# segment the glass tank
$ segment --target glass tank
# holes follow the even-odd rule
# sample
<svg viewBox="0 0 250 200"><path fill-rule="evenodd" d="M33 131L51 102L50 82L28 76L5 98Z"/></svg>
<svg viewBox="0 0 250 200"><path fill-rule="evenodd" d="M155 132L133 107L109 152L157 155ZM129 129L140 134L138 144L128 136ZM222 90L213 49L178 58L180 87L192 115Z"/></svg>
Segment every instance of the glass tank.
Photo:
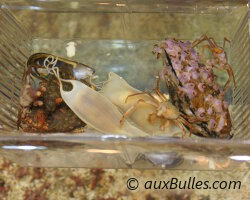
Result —
<svg viewBox="0 0 250 200"><path fill-rule="evenodd" d="M148 0L144 1L134 0L98 0L90 1L76 0L72 1L62 0L8 0L0 2L0 73L0 154L24 166L51 167L120 168L157 169L214 170L249 169L250 165L250 128L249 124L250 116L249 104L250 78L250 50L249 5L248 1L222 0L203 1L189 0ZM108 99L121 115L127 111L117 105L123 89L129 87L138 92L153 91L160 91L156 101L160 100L172 103L178 107L174 102L179 87L169 86L167 80L171 79L166 73L157 87L157 81L162 75L165 64L174 69L175 57L171 57L171 51L164 53L162 45L166 44L169 39L172 43L187 44L197 42L196 51L205 57L214 56L219 60L221 53L227 52L227 65L223 65L221 69L212 68L216 78L211 81L222 88L230 77L231 83L223 96L228 105L226 117L218 119L220 123L226 124L225 119L229 119L230 129L225 137L223 131L219 130L210 134L188 134L197 128L195 118L190 124L180 125L179 134L175 134L173 129L168 128L168 122L165 128L169 131L159 134L140 134L141 129L134 128L133 123L140 122L142 114L127 120L125 124L132 124L133 128L128 128L127 133L116 131L103 131L108 126L108 114L111 110L102 106L102 99ZM98 108L102 108L94 119L100 128L96 130L89 127L75 131L41 131L37 133L18 128L18 121L20 117L20 96L23 91L25 74L30 56L40 52L46 55L55 55L65 60L69 60L86 65L95 70L95 78L93 82L95 86L107 87L108 83L113 84L111 91L106 93L102 87L90 101ZM87 111L84 105L92 94L91 90L74 108L75 113L82 109L87 118L94 113L92 107ZM75 118L66 117L63 113L52 118L59 127L65 127L61 119L70 124ZM127 83L126 87L121 83L107 81L113 74ZM169 113L166 117L162 115L169 122L173 114ZM198 128L208 130L212 122L204 122L208 128ZM156 111L163 104L155 103ZM201 97L207 92L202 90L198 93ZM179 72L175 71L176 77L180 80ZM193 115L200 112L199 105ZM185 135L182 129L189 129ZM69 98L69 102L73 101L75 97ZM100 94L105 96L99 100ZM170 108L168 103L165 109ZM197 82L197 87L202 83ZM87 120L87 125L92 124ZM160 115L156 113L156 119Z"/></svg>

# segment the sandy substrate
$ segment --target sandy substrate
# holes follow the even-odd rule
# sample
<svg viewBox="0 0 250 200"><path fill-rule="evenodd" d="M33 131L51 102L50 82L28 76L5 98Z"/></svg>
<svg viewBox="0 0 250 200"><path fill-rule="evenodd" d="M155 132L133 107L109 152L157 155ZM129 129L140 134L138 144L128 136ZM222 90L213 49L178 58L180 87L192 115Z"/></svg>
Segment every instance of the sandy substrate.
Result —
<svg viewBox="0 0 250 200"><path fill-rule="evenodd" d="M250 198L250 171L230 171L226 172L198 171L165 170L139 170L125 169L121 170L85 169L63 168L41 168L21 167L1 157L0 162L0 200L54 200L93 199L102 200L131 199L135 200L138 199L152 200L156 199L177 200L195 199L199 200L220 199L244 199L246 200ZM241 181L241 189L219 190L184 190L156 189L145 189L145 182L150 181L167 181L174 177L184 181L190 177L194 177L202 181L208 180L209 181L223 180L228 181L233 180L237 180ZM127 187L127 180L130 178L136 178L139 182L139 186L135 191L130 191Z"/></svg>

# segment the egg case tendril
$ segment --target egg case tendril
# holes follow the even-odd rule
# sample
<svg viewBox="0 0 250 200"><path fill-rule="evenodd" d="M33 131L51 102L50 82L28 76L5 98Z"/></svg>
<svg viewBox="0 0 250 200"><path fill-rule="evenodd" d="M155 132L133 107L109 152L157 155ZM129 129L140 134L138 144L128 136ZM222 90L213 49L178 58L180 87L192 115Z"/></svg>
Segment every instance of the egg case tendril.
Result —
<svg viewBox="0 0 250 200"><path fill-rule="evenodd" d="M18 113L17 129L22 128L26 132L41 132L45 133L54 132L63 132L74 131L85 126L85 123L80 120L63 101L60 94L59 82L53 74L52 68L56 66L60 67L60 76L66 79L77 79L74 74L73 69L77 68L82 70L83 74L90 74L94 72L92 68L80 63L51 55L52 54L40 53L32 54L27 62L27 67L24 73L22 81L23 86L21 90ZM88 80L80 79L83 81L88 85ZM68 85L64 84L65 88L69 89ZM49 69L49 73L45 67L46 65ZM87 77L85 76L81 78Z"/></svg>

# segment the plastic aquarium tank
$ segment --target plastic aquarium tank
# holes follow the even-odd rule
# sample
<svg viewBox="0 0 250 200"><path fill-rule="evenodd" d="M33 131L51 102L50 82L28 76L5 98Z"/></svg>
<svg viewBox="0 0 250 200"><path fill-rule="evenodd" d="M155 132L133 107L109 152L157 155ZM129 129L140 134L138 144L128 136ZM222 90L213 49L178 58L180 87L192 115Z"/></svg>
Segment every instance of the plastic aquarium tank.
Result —
<svg viewBox="0 0 250 200"><path fill-rule="evenodd" d="M77 0L72 1L62 0L9 0L0 2L0 103L0 154L24 166L107 168L129 168L207 170L250 169L250 111L249 107L250 99L250 64L249 5L248 1L224 0L201 1L191 0L93 0L89 1ZM67 49L70 43L75 45L75 55L72 59L83 63L95 68L100 80L105 80L109 72L113 71L121 76L133 86L140 90L153 89L155 82L153 73L162 68L161 61L157 61L152 52L153 45L162 41L166 38L176 38L184 41L198 39L203 33L211 36L222 43L224 36L231 40L231 46L228 50L229 59L234 71L237 86L235 90L231 87L227 98L230 102L230 106L234 137L230 140L225 140L202 138L173 138L165 136L138 138L131 138L117 135L86 133L80 135L71 133L39 134L24 133L16 128L19 94L20 96L21 80L28 57L34 53L41 52L50 53L67 58ZM221 76L227 77L226 71Z"/></svg>

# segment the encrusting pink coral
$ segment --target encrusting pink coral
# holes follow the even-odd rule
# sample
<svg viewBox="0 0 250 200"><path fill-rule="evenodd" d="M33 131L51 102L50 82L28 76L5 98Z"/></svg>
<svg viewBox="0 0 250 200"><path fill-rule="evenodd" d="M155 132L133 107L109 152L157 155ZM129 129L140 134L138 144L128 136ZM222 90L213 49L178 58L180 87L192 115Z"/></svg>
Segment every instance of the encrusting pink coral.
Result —
<svg viewBox="0 0 250 200"><path fill-rule="evenodd" d="M228 103L224 99L224 90L218 86L215 82L216 77L213 72L212 66L210 64L214 62L210 60L207 63L202 61L190 42L184 42L174 39L166 39L160 46L156 45L154 46L153 53L157 53L157 58L162 57L163 59L163 69L160 73L160 77L165 80L170 96L172 103L185 115L187 119L194 128L191 131L195 134L207 137L230 138L231 125L231 121L228 109ZM220 55L222 60L223 56L224 55Z"/></svg>

